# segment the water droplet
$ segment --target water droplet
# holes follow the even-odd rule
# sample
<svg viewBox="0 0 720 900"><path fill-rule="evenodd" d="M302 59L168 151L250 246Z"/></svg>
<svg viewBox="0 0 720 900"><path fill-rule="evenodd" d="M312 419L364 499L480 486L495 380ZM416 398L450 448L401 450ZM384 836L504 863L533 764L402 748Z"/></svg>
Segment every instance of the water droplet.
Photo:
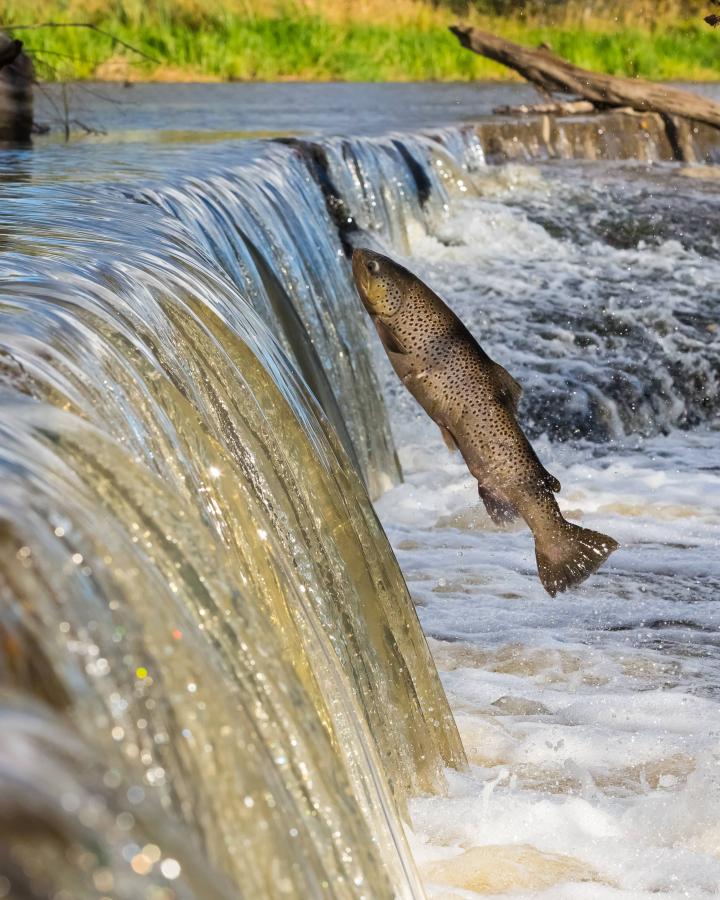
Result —
<svg viewBox="0 0 720 900"><path fill-rule="evenodd" d="M147 874L152 869L152 862L146 857L144 853L139 853L134 856L131 861L131 867L136 874L143 875Z"/></svg>
<svg viewBox="0 0 720 900"><path fill-rule="evenodd" d="M127 794L128 799L130 803L135 804L139 804L144 800L145 794L144 789L138 785L134 785L128 789Z"/></svg>
<svg viewBox="0 0 720 900"><path fill-rule="evenodd" d="M177 860L171 858L167 858L161 862L160 868L162 875L169 880L173 880L179 877L181 871L181 867Z"/></svg>
<svg viewBox="0 0 720 900"><path fill-rule="evenodd" d="M160 848L154 844L148 844L143 847L143 853L153 864L158 862L162 856Z"/></svg>

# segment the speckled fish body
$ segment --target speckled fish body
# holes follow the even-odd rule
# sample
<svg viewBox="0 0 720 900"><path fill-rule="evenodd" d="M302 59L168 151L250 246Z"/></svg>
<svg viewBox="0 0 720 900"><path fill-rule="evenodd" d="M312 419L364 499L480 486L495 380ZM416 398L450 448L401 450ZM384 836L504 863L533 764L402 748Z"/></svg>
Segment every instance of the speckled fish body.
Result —
<svg viewBox="0 0 720 900"><path fill-rule="evenodd" d="M554 494L560 490L560 482L543 467L517 421L516 412L522 388L504 368L490 358L444 301L413 274L388 257L360 248L353 253L353 272L360 297L372 318L391 364L406 387L440 428L448 447L459 449L469 469L478 482L479 493L493 522L505 526L520 515L534 534L539 575L544 586L551 595L579 583L599 567L618 545L612 538L566 521L559 510Z"/></svg>

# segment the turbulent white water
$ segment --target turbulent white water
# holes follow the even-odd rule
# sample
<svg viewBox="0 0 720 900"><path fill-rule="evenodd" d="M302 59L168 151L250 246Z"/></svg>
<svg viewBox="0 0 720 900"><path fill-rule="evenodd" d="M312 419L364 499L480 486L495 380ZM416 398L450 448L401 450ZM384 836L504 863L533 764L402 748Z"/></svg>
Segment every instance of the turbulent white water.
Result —
<svg viewBox="0 0 720 900"><path fill-rule="evenodd" d="M504 895L564 899L710 896L720 894L720 561L720 339L719 202L714 183L667 166L485 167L483 147L470 128L428 134L187 147L116 146L1 156L0 273L0 896L197 898L235 896L421 897L422 891L400 824L409 798L412 846L429 894L448 897ZM489 523L468 473L392 374L352 286L346 252L352 244L377 246L402 258L451 302L489 352L526 386L520 413L546 466L564 483L560 503L569 518L611 533L623 546L584 586L551 601L539 585L528 531L500 532ZM358 476L375 497L450 697L470 763L469 770L403 580ZM400 481L391 427L405 474Z"/></svg>
<svg viewBox="0 0 720 900"><path fill-rule="evenodd" d="M410 587L452 705L471 764L470 774L452 774L448 797L418 799L412 804L413 844L431 896L469 897L505 894L549 900L720 896L720 433L718 426L720 355L720 270L717 197L711 185L667 170L564 168L503 168L475 173L480 196L452 202L446 220L410 228L406 262L446 298L494 358L510 369L526 388L520 411L544 463L564 484L559 503L569 518L613 535L622 545L602 570L579 588L550 601L537 580L532 542L525 527L508 534L495 529L477 500L475 485L460 458L449 455L436 428L403 389L378 352L406 481L383 496L377 506Z"/></svg>

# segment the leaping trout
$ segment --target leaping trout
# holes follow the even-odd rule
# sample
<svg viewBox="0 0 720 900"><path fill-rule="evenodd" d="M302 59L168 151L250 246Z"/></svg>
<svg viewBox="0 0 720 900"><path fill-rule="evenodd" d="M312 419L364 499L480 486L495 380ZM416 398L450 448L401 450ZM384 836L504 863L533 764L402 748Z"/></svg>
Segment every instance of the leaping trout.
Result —
<svg viewBox="0 0 720 900"><path fill-rule="evenodd" d="M550 596L585 581L619 545L613 538L566 521L561 513L554 495L561 490L560 482L543 467L515 417L522 389L505 368L491 359L444 301L411 272L387 257L366 249L355 249L352 259L353 274L360 296L373 321L391 364L405 386L439 427L449 449L459 449L471 474L477 479L480 498L493 522L504 527L521 516L534 534L539 579Z"/></svg>

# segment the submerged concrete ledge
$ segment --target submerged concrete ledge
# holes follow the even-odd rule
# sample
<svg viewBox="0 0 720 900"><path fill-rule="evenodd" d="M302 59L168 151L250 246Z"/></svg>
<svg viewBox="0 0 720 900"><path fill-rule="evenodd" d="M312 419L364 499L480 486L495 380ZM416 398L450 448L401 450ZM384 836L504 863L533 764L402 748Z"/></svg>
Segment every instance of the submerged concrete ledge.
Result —
<svg viewBox="0 0 720 900"><path fill-rule="evenodd" d="M705 124L654 113L640 113L630 110L613 110L594 114L562 116L543 114L520 116L495 116L479 120L474 127L483 147L488 162L537 161L553 159L616 160L637 160L643 162L676 161L691 163L720 163L720 130Z"/></svg>

